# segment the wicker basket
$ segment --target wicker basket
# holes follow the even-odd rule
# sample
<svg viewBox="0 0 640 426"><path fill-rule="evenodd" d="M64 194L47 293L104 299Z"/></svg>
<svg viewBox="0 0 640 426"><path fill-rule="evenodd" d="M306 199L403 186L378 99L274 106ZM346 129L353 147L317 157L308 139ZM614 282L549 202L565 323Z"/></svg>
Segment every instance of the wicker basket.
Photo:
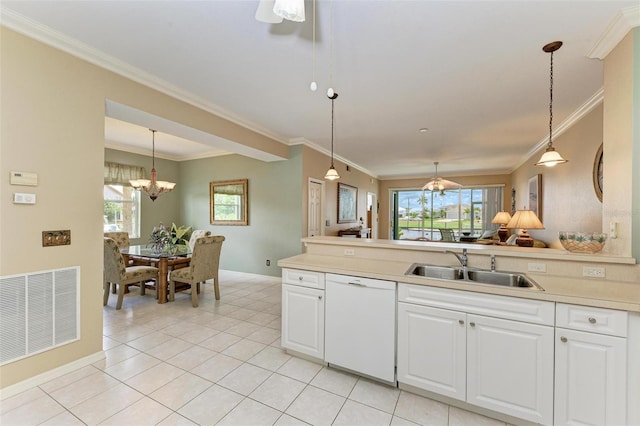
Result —
<svg viewBox="0 0 640 426"><path fill-rule="evenodd" d="M606 234L602 233L593 233L571 232L562 231L564 232L559 232L559 238L562 245L568 252L583 253L596 253L601 251L605 244L606 240Z"/></svg>

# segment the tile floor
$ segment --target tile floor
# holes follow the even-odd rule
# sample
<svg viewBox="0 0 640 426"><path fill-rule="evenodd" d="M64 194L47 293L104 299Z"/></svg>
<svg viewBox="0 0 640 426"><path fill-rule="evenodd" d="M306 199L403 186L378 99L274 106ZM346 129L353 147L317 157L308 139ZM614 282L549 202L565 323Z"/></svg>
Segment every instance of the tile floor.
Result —
<svg viewBox="0 0 640 426"><path fill-rule="evenodd" d="M206 284L200 296L200 308L192 308L189 293L178 294L174 303L158 305L151 292L141 297L134 287L125 299L122 310L115 311L115 294L104 309L104 349L107 358L2 401L0 405L0 422L1 426L20 425L204 425L394 425L506 425L501 422L295 357L286 354L280 347L281 284L279 278L225 271L221 271L221 301L215 302L211 283Z"/></svg>

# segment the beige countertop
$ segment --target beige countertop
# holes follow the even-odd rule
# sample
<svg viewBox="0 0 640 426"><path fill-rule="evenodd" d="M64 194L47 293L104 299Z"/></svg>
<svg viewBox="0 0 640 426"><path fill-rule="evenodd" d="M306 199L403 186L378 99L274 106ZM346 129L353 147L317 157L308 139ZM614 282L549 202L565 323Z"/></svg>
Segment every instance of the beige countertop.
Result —
<svg viewBox="0 0 640 426"><path fill-rule="evenodd" d="M310 254L302 254L277 261L280 267L374 278L406 283L500 295L615 309L636 312L640 312L640 284L590 278L578 278L529 273L526 274L542 287L545 291L522 288L509 288L493 285L444 280L404 275L413 262L399 261L386 261L347 257L330 256Z"/></svg>

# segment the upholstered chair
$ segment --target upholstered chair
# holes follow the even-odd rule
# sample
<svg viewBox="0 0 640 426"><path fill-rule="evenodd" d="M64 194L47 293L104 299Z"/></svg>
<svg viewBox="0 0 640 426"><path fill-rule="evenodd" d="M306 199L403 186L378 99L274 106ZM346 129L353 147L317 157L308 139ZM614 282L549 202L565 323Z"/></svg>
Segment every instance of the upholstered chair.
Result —
<svg viewBox="0 0 640 426"><path fill-rule="evenodd" d="M128 232L104 232L104 237L113 239L116 243L119 249L127 249L130 247L130 243L129 236Z"/></svg>
<svg viewBox="0 0 640 426"><path fill-rule="evenodd" d="M205 236L209 236L211 235L211 231L205 230L193 230L191 235L190 238L189 245L192 252L193 252L194 248L195 242L197 239Z"/></svg>
<svg viewBox="0 0 640 426"><path fill-rule="evenodd" d="M208 279L213 279L215 295L216 300L220 300L219 282L218 278L219 262L222 244L225 239L225 236L207 236L196 239L189 267L170 271L169 282L169 301L175 301L175 296L176 282L188 284L191 288L192 302L192 307L198 307L198 296L200 284Z"/></svg>
<svg viewBox="0 0 640 426"><path fill-rule="evenodd" d="M103 299L103 306L106 306L108 301L110 284L118 285L118 297L116 307L117 310L121 309L126 285L135 284L139 285L141 294L145 295L145 282L151 280L157 280L158 276L158 269L151 266L134 266L126 267L124 259L117 244L113 239L104 237L104 260Z"/></svg>
<svg viewBox="0 0 640 426"><path fill-rule="evenodd" d="M451 229L440 229L441 236L441 240L444 241L455 241L454 231Z"/></svg>

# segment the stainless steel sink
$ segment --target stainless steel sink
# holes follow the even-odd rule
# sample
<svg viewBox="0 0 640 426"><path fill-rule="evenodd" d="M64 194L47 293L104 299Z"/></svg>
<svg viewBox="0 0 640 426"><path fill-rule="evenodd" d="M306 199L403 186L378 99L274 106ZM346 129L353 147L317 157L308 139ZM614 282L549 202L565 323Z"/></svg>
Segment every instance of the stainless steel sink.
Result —
<svg viewBox="0 0 640 426"><path fill-rule="evenodd" d="M456 281L471 282L481 284L495 285L509 287L534 289L535 290L544 290L535 281L523 274L512 272L492 271L480 269L449 266L443 266L415 263L406 271L405 275L416 276Z"/></svg>
<svg viewBox="0 0 640 426"><path fill-rule="evenodd" d="M440 266L424 264L413 264L407 272L406 275L413 275L439 279L454 280L463 279L463 272L462 268L446 266Z"/></svg>

